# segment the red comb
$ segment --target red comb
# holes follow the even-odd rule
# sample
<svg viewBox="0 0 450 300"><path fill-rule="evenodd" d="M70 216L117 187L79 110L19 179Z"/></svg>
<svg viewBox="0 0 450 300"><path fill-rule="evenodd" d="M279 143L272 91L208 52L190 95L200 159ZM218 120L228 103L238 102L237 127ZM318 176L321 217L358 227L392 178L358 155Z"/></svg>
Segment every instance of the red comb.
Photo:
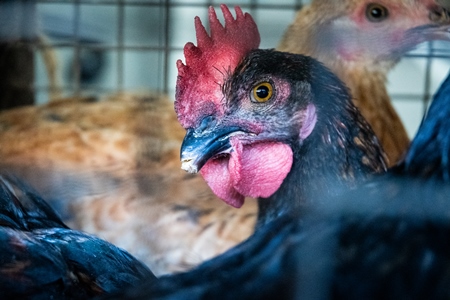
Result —
<svg viewBox="0 0 450 300"><path fill-rule="evenodd" d="M252 49L258 48L260 41L259 33L255 22L248 13L244 14L239 7L235 7L236 15L235 20L226 5L220 5L225 19L224 27L217 18L214 8L209 7L209 19L211 34L209 35L198 17L195 18L195 25L197 41L197 46L190 42L185 45L184 50L186 65L181 60L177 60L178 76L176 90L175 110L181 125L185 128L195 126L201 116L219 114L223 111L221 103L222 98L221 87L227 74L233 71L242 58Z"/></svg>

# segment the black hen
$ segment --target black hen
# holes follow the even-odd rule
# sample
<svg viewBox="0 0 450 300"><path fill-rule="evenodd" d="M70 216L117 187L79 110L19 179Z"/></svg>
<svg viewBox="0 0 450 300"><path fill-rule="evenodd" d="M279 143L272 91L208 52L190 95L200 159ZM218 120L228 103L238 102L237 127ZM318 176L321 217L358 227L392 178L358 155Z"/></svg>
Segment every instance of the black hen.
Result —
<svg viewBox="0 0 450 300"><path fill-rule="evenodd" d="M377 158L378 166L383 166L380 152L358 140L366 136L350 134L355 131L369 134L340 82L320 64L309 58L270 51L254 50L243 59L223 88L225 100L218 105L200 106L192 116L210 115L200 120L181 120L188 130L182 154L189 169L196 169L207 165L209 160L230 160L228 172L233 165L245 169L239 162L250 162L246 157L233 161L233 155L242 155L242 148L233 137L245 140L243 147L261 144L267 137L274 143L285 143L292 147L293 163L280 188L266 201L287 203L280 206L274 203L272 207L273 214L265 217L265 222L252 237L223 255L203 264L191 272L161 278L140 288L127 291L117 297L129 299L296 299L342 298L349 299L413 299L417 298L438 299L450 297L450 244L447 240L450 233L450 210L447 160L450 152L447 146L450 112L450 94L439 92L408 154L405 164L392 172L375 178L356 189L349 190L345 177L364 177L367 171L376 170L366 159ZM316 107L316 121L311 123L311 112L295 117L296 108L307 112L310 104ZM435 159L429 160L414 159L412 154L430 151ZM232 180L236 194L244 190ZM446 80L441 91L449 89L450 80ZM278 147L283 156L290 153L282 147ZM263 128L249 126L248 119ZM421 173L413 170L428 170L424 179ZM252 98L269 98L265 101L252 101ZM261 87L261 83L269 83L268 89ZM267 157L263 147L259 154ZM284 117L276 123L275 117ZM275 133L285 132L277 138ZM289 206L297 209L288 212ZM434 177L442 180L428 179Z"/></svg>
<svg viewBox="0 0 450 300"><path fill-rule="evenodd" d="M238 25L251 17L238 9L235 21L227 8L222 6L225 17L225 28L218 23L214 10L210 10L211 38L197 19L196 24L198 47L189 42L185 47L186 65L178 62L179 73L175 106L180 123L187 131L181 150L182 167L191 172L200 172L213 191L222 199L233 206L240 207L246 197L259 197L259 225L264 224L283 214L295 212L314 200L311 195L322 190L334 195L338 186L348 187L365 178L369 174L384 171L386 167L384 156L378 141L370 127L353 104L348 90L338 78L319 62L309 57L270 50L255 49L259 36L257 32L247 32Z"/></svg>
<svg viewBox="0 0 450 300"><path fill-rule="evenodd" d="M450 127L450 92L450 75L436 96L430 110L408 152L407 161L400 167L365 184L354 190L347 191L337 197L331 197L325 193L315 194L317 202L307 206L301 217L291 215L283 215L264 226L245 242L188 273L161 278L158 284L150 283L139 289L130 290L119 297L129 299L307 299L448 299L450 294L450 243L447 239L450 234L450 186L447 175L450 169L447 163L450 152L448 145ZM411 158L412 153L428 153L427 159L420 160ZM427 170L424 174L417 170Z"/></svg>
<svg viewBox="0 0 450 300"><path fill-rule="evenodd" d="M0 288L2 296L9 299L23 298L30 299L83 299L117 291L128 286L135 286L145 278L149 280L155 278L146 266L124 251L110 244L91 235L69 229L46 203L26 186L11 178L0 177Z"/></svg>

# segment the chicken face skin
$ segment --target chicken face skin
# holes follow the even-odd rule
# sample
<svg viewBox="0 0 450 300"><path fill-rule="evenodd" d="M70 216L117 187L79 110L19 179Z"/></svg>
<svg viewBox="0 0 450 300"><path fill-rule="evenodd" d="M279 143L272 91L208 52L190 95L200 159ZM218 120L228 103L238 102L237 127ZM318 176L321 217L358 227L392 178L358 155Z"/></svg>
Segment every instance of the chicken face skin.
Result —
<svg viewBox="0 0 450 300"><path fill-rule="evenodd" d="M197 128L189 128L182 146L181 157L184 169L191 172L200 171L214 192L229 204L238 207L242 205L245 197L269 197L279 188L292 166L293 156L292 146L301 144L312 132L317 121L316 108L311 101L312 95L308 71L302 65L307 62L304 57L268 50L253 50L241 63L222 87L224 114L204 115ZM259 101L258 93L265 97L265 91L258 90L262 86L271 88L270 98Z"/></svg>

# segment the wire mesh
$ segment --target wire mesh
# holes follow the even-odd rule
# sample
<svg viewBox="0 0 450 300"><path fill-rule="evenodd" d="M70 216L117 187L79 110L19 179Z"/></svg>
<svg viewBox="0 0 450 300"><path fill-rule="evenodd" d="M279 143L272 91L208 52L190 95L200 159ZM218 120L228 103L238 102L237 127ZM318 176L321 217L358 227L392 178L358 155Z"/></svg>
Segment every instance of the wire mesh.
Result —
<svg viewBox="0 0 450 300"><path fill-rule="evenodd" d="M62 87L64 91L71 90L76 93L92 89L99 91L105 91L113 89L136 88L128 83L127 78L131 73L126 66L127 52L136 54L140 52L153 53L156 57L152 65L148 65L148 73L153 72L152 80L144 86L166 92L173 90L173 82L170 78L174 69L173 59L175 54L181 53L183 45L188 38L180 39L179 37L186 34L178 34L175 28L180 27L193 32L193 16L198 15L206 16L207 8L211 5L218 5L213 1L119 1L101 0L93 1L79 0L71 2L63 1L37 0L42 28L53 38L50 44L39 44L40 48L45 47L65 51L74 50L74 69L70 83L65 81ZM84 84L76 66L81 66L81 49L90 51L115 52L114 61L109 62L114 65L115 73L114 79L108 82L114 82L114 86L109 86L98 82L91 86ZM256 15L258 10L271 10L284 11L291 15L302 6L302 1L282 1L276 4L265 1L250 0L239 3L229 3L230 6L238 5ZM92 33L86 38L83 28L87 26L88 20L84 20L80 15L92 9L103 10L105 21L110 24L106 34L102 38L94 37ZM128 27L135 17L141 21L133 24L140 29L133 28L136 35L147 24L152 28L146 28L152 40L136 42L132 37L128 38L127 33L132 36L133 29ZM52 14L53 10L58 13L65 11L65 21L72 24L72 28L67 28L64 33L59 25L54 23L63 20L56 20ZM48 86L37 84L36 89L47 90ZM139 10L148 11L148 16L139 15ZM92 30L105 31L101 26L94 26ZM155 18L159 21L151 25L149 19ZM93 13L90 18L95 18ZM105 14L105 10L110 12Z"/></svg>
<svg viewBox="0 0 450 300"><path fill-rule="evenodd" d="M176 76L175 60L182 57L182 48L185 42L195 40L195 34L193 28L193 18L197 15L204 19L207 15L207 8L212 5L217 7L223 1L203 0L78 0L71 1L56 0L21 0L35 5L38 35L46 38L32 44L35 51L35 76L34 89L39 103L48 101L52 85L47 76L48 68L42 52L46 49L51 49L56 53L57 77L57 85L63 95L96 94L126 90L149 90L165 92L173 96ZM422 46L407 55L402 62L390 75L388 88L394 103L411 135L414 133L433 94L450 68L450 50L447 43L433 42ZM262 38L262 48L272 48L276 46L288 25L294 18L295 12L310 1L294 0L244 0L226 3L230 6L238 5L252 14L259 27Z"/></svg>

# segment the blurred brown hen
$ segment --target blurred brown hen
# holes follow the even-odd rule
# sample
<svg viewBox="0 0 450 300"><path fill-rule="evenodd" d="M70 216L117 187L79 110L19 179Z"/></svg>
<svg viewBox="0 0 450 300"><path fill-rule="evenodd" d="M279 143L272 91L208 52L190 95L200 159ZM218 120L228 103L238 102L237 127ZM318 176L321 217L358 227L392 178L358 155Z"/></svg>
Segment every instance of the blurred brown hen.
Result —
<svg viewBox="0 0 450 300"><path fill-rule="evenodd" d="M402 55L424 41L439 39L449 39L448 26L448 14L432 0L313 0L310 5L304 7L297 15L294 21L287 30L277 49L281 51L310 55L325 64L347 84L351 91L356 105L372 127L384 147L391 165L395 164L402 156L409 144L409 139L401 121L390 101L385 84L388 71L399 61ZM441 29L435 30L441 25Z"/></svg>
<svg viewBox="0 0 450 300"><path fill-rule="evenodd" d="M25 107L0 113L0 150L3 167L26 179L49 199L71 226L95 234L127 250L150 266L153 272L160 274L182 271L224 251L247 237L252 233L256 215L256 204L250 201L244 210L237 210L224 204L214 196L201 177L187 174L180 169L179 151L184 131L176 120L172 102L162 96L142 96L123 94L108 97L99 101L93 98L69 99L53 102L41 107Z"/></svg>

